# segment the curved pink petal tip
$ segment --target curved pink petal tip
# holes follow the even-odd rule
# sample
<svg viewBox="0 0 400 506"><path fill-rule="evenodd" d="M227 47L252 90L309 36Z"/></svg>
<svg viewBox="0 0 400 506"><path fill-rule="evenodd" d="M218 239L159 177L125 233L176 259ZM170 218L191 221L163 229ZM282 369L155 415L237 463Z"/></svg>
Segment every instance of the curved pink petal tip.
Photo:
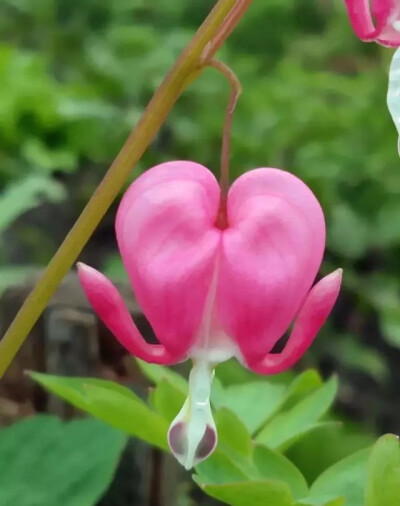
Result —
<svg viewBox="0 0 400 506"><path fill-rule="evenodd" d="M400 46L400 33L399 29L400 13L400 4L398 0L345 0L346 5L351 23L356 34L362 41L374 41L386 46L392 47L396 47Z"/></svg>
<svg viewBox="0 0 400 506"><path fill-rule="evenodd" d="M88 299L94 310L106 326L129 352L141 359L151 363L166 364L174 363L179 360L179 357L173 356L161 345L153 345L149 344L144 340L136 326L120 294L114 285L102 274L93 268L82 263L77 263L78 275L83 289Z"/></svg>
<svg viewBox="0 0 400 506"><path fill-rule="evenodd" d="M276 374L282 372L291 367L300 359L310 346L329 315L337 299L340 289L342 278L342 269L338 269L322 279L312 288L304 302L295 322L293 330L283 352L275 354L269 353L258 364L248 364L251 369L260 374Z"/></svg>

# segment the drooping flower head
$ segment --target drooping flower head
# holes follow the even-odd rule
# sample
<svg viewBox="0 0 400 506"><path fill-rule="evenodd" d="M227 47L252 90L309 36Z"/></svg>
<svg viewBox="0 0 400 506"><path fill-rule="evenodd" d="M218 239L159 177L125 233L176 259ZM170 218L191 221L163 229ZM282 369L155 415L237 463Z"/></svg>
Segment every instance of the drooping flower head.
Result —
<svg viewBox="0 0 400 506"><path fill-rule="evenodd" d="M367 42L374 41L385 46L396 47L400 46L400 0L345 0L346 5L352 25L357 36L362 40Z"/></svg>
<svg viewBox="0 0 400 506"><path fill-rule="evenodd" d="M122 258L137 300L153 329L160 344L146 344L134 323L118 291L106 277L91 267L80 264L79 275L84 290L96 313L129 352L145 361L162 364L172 364L191 358L195 362L189 381L189 398L172 424L168 436L171 449L180 462L189 468L210 454L216 445L217 438L209 402L213 368L219 362L235 357L247 367L260 374L280 373L295 364L309 347L332 309L340 289L341 271L337 270L312 286L321 262L325 245L325 224L321 207L310 189L295 176L278 169L262 168L249 171L234 182L227 196L225 221L220 219L220 188L213 174L206 168L193 162L177 161L161 164L147 171L132 184L122 199L116 218L116 235ZM294 320L293 330L285 347L280 353L272 353L273 348Z"/></svg>

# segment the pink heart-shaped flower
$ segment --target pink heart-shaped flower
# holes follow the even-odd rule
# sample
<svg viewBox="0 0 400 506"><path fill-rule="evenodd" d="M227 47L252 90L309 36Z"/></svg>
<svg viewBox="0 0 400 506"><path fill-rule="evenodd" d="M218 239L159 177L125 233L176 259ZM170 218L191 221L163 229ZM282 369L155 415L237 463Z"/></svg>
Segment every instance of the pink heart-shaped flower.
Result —
<svg viewBox="0 0 400 506"><path fill-rule="evenodd" d="M95 311L125 347L133 354L146 361L169 364L183 360L188 357L207 357L213 363L235 356L253 370L266 374L280 372L293 365L309 346L327 317L338 295L341 279L341 270L336 271L319 282L310 290L322 260L325 243L325 225L321 207L310 189L296 177L287 172L270 168L255 169L238 178L231 187L227 199L227 225L223 229L217 225L220 202L220 190L214 175L206 168L193 162L178 161L161 164L149 170L131 185L121 202L116 219L116 231L119 248L137 300L159 340L159 345L148 345L140 335L115 287L100 273L89 267L80 265L79 273L82 285ZM273 354L272 349L297 316L296 323L288 343L281 353Z"/></svg>
<svg viewBox="0 0 400 506"><path fill-rule="evenodd" d="M216 179L207 168L192 162L177 161L159 165L149 170L131 185L120 204L116 221L116 231L119 248L137 300L161 344L148 344L139 333L118 291L108 279L93 268L80 264L79 274L82 285L94 309L105 324L131 353L148 362L171 364L192 356L195 363L190 374L188 398L171 425L168 434L169 445L176 458L188 469L207 457L217 445L217 433L210 406L210 394L214 365L233 356L255 371L264 374L278 373L292 366L308 348L329 314L338 295L341 281L341 269L320 280L310 291L321 262L325 244L325 227L323 214L317 199L306 185L290 173L270 168L255 169L238 178L229 191L225 205ZM294 319L295 323L290 338L282 352L272 354L272 350Z"/></svg>

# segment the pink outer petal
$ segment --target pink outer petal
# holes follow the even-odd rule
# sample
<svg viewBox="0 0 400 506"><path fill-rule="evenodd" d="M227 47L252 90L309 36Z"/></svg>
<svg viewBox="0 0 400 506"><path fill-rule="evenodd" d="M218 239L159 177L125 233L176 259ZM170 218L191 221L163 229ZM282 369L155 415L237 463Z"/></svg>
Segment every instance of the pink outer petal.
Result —
<svg viewBox="0 0 400 506"><path fill-rule="evenodd" d="M400 33L392 27L393 20L399 19L400 11L398 0L345 0L351 23L358 37L364 41L375 41L383 45L394 47L400 46ZM376 27L374 23L373 16L376 21ZM372 8L369 6L371 2Z"/></svg>
<svg viewBox="0 0 400 506"><path fill-rule="evenodd" d="M342 276L342 270L338 269L318 282L312 289L308 295L296 319L292 333L286 346L281 353L273 354L268 354L259 363L253 364L248 364L251 369L260 374L276 374L282 372L291 367L298 361L311 345L317 334L329 315L338 296L341 284Z"/></svg>
<svg viewBox="0 0 400 506"><path fill-rule="evenodd" d="M128 310L121 296L115 286L102 274L93 268L79 262L78 267L79 279L87 297L94 310L103 322L125 348L132 354L148 362L162 364L169 364L177 362L181 357L173 356L167 352L164 346L160 345L150 345L145 341L134 323Z"/></svg>
<svg viewBox="0 0 400 506"><path fill-rule="evenodd" d="M149 170L132 184L122 199L116 219L116 231L120 252L137 300L159 340L171 354L180 356L187 352L198 336L206 299L215 267L218 248L220 243L221 231L214 228L219 204L219 186L213 174L206 168L193 162L178 161L161 164Z"/></svg>
<svg viewBox="0 0 400 506"><path fill-rule="evenodd" d="M295 176L281 170L261 168L248 172L234 182L228 196L228 215L229 227L223 233L217 301L218 316L224 332L237 342L245 361L250 364L259 362L285 332L296 314L311 287L321 262L325 243L325 225L322 211L317 200L309 188Z"/></svg>

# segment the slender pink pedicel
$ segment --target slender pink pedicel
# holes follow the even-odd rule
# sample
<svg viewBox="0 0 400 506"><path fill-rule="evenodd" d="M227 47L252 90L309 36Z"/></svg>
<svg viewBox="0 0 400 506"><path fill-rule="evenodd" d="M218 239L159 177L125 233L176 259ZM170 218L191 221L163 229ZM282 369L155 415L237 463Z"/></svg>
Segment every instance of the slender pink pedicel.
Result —
<svg viewBox="0 0 400 506"><path fill-rule="evenodd" d="M209 400L214 367L219 362L235 357L246 366L260 374L276 374L293 366L309 347L327 318L338 296L341 280L341 269L325 277L312 287L322 260L325 244L325 224L322 210L311 190L295 176L281 170L269 168L254 169L238 178L230 188L227 199L227 227L217 227L220 202L220 188L213 174L206 168L193 162L177 161L159 165L149 170L131 185L121 202L116 219L116 235L122 258L138 303L151 325L160 344L147 344L136 327L118 291L107 278L93 268L80 264L78 270L82 286L96 313L129 352L148 362L170 364L192 357L194 364L189 380L189 396L170 428L168 438L171 449L178 460L188 469L208 456L218 443ZM272 349L293 322L294 326L290 337L282 352L273 354Z"/></svg>
<svg viewBox="0 0 400 506"><path fill-rule="evenodd" d="M394 47L400 46L400 0L345 0L345 2L353 28L359 38L364 41L374 41L385 46Z"/></svg>

